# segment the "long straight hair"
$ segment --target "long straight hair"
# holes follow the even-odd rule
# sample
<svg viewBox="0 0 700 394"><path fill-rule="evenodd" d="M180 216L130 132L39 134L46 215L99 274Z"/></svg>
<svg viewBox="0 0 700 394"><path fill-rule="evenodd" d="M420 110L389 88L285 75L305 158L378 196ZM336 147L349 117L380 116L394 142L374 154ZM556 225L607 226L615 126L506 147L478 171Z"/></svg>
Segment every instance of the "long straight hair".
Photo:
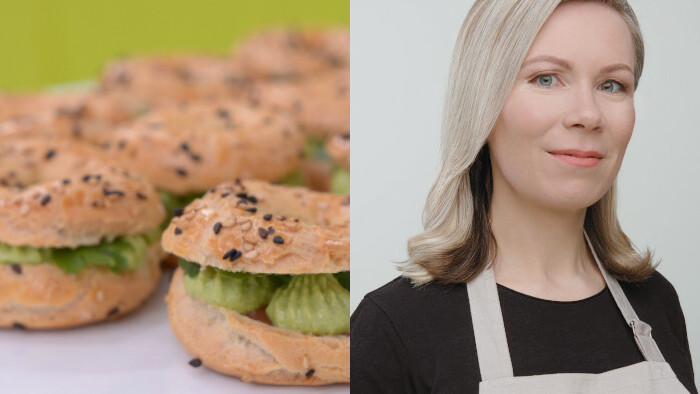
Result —
<svg viewBox="0 0 700 394"><path fill-rule="evenodd" d="M511 90L522 63L537 33L558 5L567 1L581 1L605 4L619 13L630 29L635 52L634 89L638 86L644 63L644 43L636 16L626 0L476 0L464 21L454 49L444 107L441 146L441 163L438 175L429 192L423 213L423 232L410 238L408 242L408 260L399 264L397 268L417 286L433 280L445 283L466 283L484 270L496 254L497 245L489 224L489 208L493 187L492 169L486 141ZM619 224L616 208L616 180L603 197L587 209L584 227L601 262L615 279L631 282L643 280L653 274L652 253L647 249L643 255L637 252Z"/></svg>

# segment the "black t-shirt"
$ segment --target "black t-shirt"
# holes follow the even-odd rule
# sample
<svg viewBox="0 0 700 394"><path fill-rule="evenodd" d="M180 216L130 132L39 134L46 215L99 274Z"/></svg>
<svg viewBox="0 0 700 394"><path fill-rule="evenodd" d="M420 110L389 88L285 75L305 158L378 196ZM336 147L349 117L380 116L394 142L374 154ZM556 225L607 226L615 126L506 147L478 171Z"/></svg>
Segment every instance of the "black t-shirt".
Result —
<svg viewBox="0 0 700 394"><path fill-rule="evenodd" d="M432 283L415 288L408 279L399 277L365 296L351 317L351 392L360 394L391 393L478 393L478 385L481 380L466 285L444 285ZM644 361L632 334L607 287L599 293L585 299L569 302L544 300L520 293L499 284L497 285L514 375L523 376L562 373L600 373ZM678 378L691 393L698 393L695 385L685 321L675 289L660 273L655 272L647 281L633 283L619 282L639 318L652 327L652 336Z"/></svg>

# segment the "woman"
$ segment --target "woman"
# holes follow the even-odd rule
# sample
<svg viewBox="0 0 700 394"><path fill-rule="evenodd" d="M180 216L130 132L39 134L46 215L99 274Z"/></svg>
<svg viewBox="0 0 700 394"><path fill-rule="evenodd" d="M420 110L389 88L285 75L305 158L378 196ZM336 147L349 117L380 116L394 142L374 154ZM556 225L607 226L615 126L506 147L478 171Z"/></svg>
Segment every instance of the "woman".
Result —
<svg viewBox="0 0 700 394"><path fill-rule="evenodd" d="M640 255L620 228L615 210L615 181L635 122L634 95L643 69L644 47L637 20L626 0L589 1L545 0L477 0L464 21L455 49L445 110L441 168L427 200L424 217L425 231L409 240L409 260L399 267L404 275L366 296L351 319L351 387L354 392L427 392L538 393L542 392L697 393L683 314L674 288L657 270L649 251Z"/></svg>

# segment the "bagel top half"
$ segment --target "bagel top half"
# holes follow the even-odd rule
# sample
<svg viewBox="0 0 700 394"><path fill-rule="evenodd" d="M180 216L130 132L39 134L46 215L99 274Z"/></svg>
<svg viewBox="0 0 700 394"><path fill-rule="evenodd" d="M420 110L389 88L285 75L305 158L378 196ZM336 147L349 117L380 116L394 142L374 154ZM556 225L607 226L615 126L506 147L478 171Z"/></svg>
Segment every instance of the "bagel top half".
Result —
<svg viewBox="0 0 700 394"><path fill-rule="evenodd" d="M141 176L118 167L95 148L75 141L49 138L5 138L0 143L0 242L15 245L39 247L73 247L100 243L104 239L112 239L118 236L139 234L156 228L166 215L154 187Z"/></svg>
<svg viewBox="0 0 700 394"><path fill-rule="evenodd" d="M129 125L109 133L109 140L104 144L109 155L125 167L143 173L157 188L176 194L202 192L220 183L238 178L253 178L274 181L297 169L303 155L304 139L295 121L286 114L236 101L220 101L167 106L150 112Z"/></svg>
<svg viewBox="0 0 700 394"><path fill-rule="evenodd" d="M236 182L221 184L187 206L182 213L174 218L162 236L162 245L165 250L191 262L234 272L281 274L332 273L350 270L349 197L311 191L305 188L271 184L263 181L251 180L239 180Z"/></svg>

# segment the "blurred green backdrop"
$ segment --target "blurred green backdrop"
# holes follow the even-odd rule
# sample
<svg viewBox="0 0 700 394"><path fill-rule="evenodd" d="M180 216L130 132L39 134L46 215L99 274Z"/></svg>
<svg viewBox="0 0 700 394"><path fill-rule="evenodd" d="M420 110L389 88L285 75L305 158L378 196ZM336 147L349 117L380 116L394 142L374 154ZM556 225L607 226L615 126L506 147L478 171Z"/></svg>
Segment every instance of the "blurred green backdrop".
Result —
<svg viewBox="0 0 700 394"><path fill-rule="evenodd" d="M107 61L116 57L143 53L196 52L223 54L230 52L233 43L247 35L264 27L287 26L309 27L350 26L349 0L97 0L0 0L0 91L34 89L53 84L97 78Z"/></svg>

